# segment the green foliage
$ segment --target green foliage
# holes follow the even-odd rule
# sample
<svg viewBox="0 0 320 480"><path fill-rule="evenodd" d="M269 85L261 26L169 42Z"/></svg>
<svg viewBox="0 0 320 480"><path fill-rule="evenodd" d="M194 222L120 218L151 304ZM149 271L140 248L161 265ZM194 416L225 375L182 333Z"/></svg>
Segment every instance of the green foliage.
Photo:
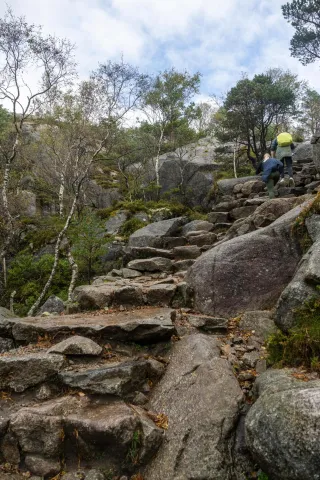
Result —
<svg viewBox="0 0 320 480"><path fill-rule="evenodd" d="M142 434L140 430L135 430L137 431L134 431L130 447L129 448L126 458L126 460L136 466L139 462L139 454L141 446L142 440Z"/></svg>
<svg viewBox="0 0 320 480"><path fill-rule="evenodd" d="M267 140L271 135L271 130L276 131L276 127L285 122L288 116L296 114L302 84L297 80L297 76L279 69L271 69L264 73L254 76L252 80L246 77L240 80L228 93L217 118L216 134L221 141L228 141L241 142L247 144L248 156L252 162L267 150ZM252 150L254 156L250 155Z"/></svg>
<svg viewBox="0 0 320 480"><path fill-rule="evenodd" d="M261 471L258 475L257 479L260 480L269 480L269 479L268 475Z"/></svg>
<svg viewBox="0 0 320 480"><path fill-rule="evenodd" d="M123 210L127 211L132 215L139 212L145 212L150 215L159 210L167 210L168 214L168 218L170 217L172 218L180 216L192 214L194 212L186 206L178 202L174 202L167 200L151 201L135 200L131 202L127 201L119 202L113 207L105 209L101 209L97 211L97 215L102 219L107 219L111 216L116 214L119 210Z"/></svg>
<svg viewBox="0 0 320 480"><path fill-rule="evenodd" d="M144 222L138 218L132 217L125 222L120 229L119 234L127 239L136 231L145 226L146 226L146 222Z"/></svg>
<svg viewBox="0 0 320 480"><path fill-rule="evenodd" d="M25 238L25 243L32 246L32 250L37 250L43 247L51 242L56 239L56 238L63 227L65 220L59 216L48 216L40 218L35 217L31 218L25 217L21 219L21 223L29 226L28 232ZM34 225L34 229L30 229L30 225Z"/></svg>
<svg viewBox="0 0 320 480"><path fill-rule="evenodd" d="M94 273L98 273L100 268L98 260L102 255L106 253L107 249L106 245L108 241L105 237L104 223L92 212L86 212L79 222L72 227L70 233L70 237L72 244L72 251L79 268L80 277L85 276L89 284Z"/></svg>
<svg viewBox="0 0 320 480"><path fill-rule="evenodd" d="M304 131L308 134L315 134L319 130L320 126L320 94L316 90L310 89L306 89L305 93L302 99L302 104L301 106L302 112L300 116L300 121L303 127Z"/></svg>
<svg viewBox="0 0 320 480"><path fill-rule="evenodd" d="M291 41L291 55L299 59L303 65L306 65L320 59L320 0L293 0L290 4L289 2L282 6L283 17L290 23L295 30L295 32Z"/></svg>
<svg viewBox="0 0 320 480"><path fill-rule="evenodd" d="M54 256L49 254L44 254L39 258L35 257L30 254L25 254L21 253L16 256L10 264L8 271L8 285L6 299L7 306L9 301L9 293L15 290L16 294L14 298L15 303L14 307L17 314L22 316L26 315L28 311L40 294L50 274L54 260ZM48 293L47 297L53 294L60 296L63 300L67 298L67 290L70 279L70 268L67 259L60 259L54 280Z"/></svg>
<svg viewBox="0 0 320 480"><path fill-rule="evenodd" d="M304 304L303 306L296 310L294 315L296 326L289 330L288 334L278 331L269 338L267 347L269 356L269 362L274 365L281 366L291 366L296 367L301 365L318 371L320 365L319 361L320 355L320 297L315 297Z"/></svg>

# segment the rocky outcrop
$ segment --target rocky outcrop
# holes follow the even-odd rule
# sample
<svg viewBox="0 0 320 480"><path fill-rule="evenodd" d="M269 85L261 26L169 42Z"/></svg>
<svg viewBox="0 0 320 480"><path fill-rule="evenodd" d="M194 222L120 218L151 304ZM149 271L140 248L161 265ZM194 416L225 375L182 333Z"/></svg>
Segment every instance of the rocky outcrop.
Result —
<svg viewBox="0 0 320 480"><path fill-rule="evenodd" d="M219 348L214 338L199 334L185 337L175 345L167 372L154 391L152 396L151 405L156 411L164 412L169 418L169 428L166 434L166 439L156 457L151 463L145 474L146 480L189 480L197 478L220 480L232 479L233 466L230 451L230 442L238 419L239 405L242 399L241 390L227 361L220 358Z"/></svg>
<svg viewBox="0 0 320 480"><path fill-rule="evenodd" d="M259 397L248 413L245 424L247 445L261 467L273 480L307 480L319 478L320 460L320 432L319 428L320 416L320 380L305 382L295 379L290 371L280 370L269 370L258 378L256 387Z"/></svg>
<svg viewBox="0 0 320 480"><path fill-rule="evenodd" d="M307 199L312 197L309 196L274 199L270 200L265 198L261 205L256 205L252 214L250 214L245 218L240 219L231 226L226 235L226 239L230 239L253 231L259 228L268 226L280 217L288 212L296 206L301 204Z"/></svg>
<svg viewBox="0 0 320 480"><path fill-rule="evenodd" d="M195 308L201 312L210 315L227 316L234 315L247 310L260 310L272 308L283 290L292 278L301 256L301 250L297 240L292 233L292 225L306 204L302 204L278 219L269 226L254 232L235 238L213 248L201 256L189 270L186 279L189 286L194 292L194 300Z"/></svg>
<svg viewBox="0 0 320 480"><path fill-rule="evenodd" d="M306 220L306 226L310 236L314 242L307 252L300 261L296 272L292 280L283 291L276 305L275 322L280 329L286 332L295 325L295 310L312 298L318 294L316 287L320 280L319 270L320 268L320 248L319 215L314 215Z"/></svg>

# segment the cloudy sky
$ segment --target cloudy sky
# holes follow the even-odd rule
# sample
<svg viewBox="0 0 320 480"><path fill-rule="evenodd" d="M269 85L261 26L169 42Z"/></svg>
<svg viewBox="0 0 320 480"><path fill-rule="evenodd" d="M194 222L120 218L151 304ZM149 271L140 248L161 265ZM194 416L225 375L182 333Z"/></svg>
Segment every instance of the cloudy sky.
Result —
<svg viewBox="0 0 320 480"><path fill-rule="evenodd" d="M192 72L199 71L203 74L201 91L204 97L211 94L225 93L240 77L242 72L247 72L251 75L271 67L280 67L292 70L310 82L311 86L320 91L320 63L305 67L289 55L289 42L292 35L292 29L282 17L281 6L285 0L10 0L10 4L15 14L24 14L29 22L43 25L44 32L66 37L77 45L76 54L80 75L84 77L101 62L111 59L118 59L122 53L125 60L138 66L145 72L155 73L163 69L173 67L182 70L186 69ZM6 1L0 0L0 14L6 10Z"/></svg>

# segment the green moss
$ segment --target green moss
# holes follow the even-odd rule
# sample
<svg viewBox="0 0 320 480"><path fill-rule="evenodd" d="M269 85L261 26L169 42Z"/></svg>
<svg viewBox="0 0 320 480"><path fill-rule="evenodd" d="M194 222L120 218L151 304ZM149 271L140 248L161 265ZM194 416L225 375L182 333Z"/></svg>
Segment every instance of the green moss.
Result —
<svg viewBox="0 0 320 480"><path fill-rule="evenodd" d="M301 307L295 311L294 316L296 326L289 330L288 334L285 334L279 330L268 339L267 347L269 363L278 367L287 366L295 367L300 366L304 366L311 369L318 369L319 365L320 351L320 297L317 296L307 302Z"/></svg>

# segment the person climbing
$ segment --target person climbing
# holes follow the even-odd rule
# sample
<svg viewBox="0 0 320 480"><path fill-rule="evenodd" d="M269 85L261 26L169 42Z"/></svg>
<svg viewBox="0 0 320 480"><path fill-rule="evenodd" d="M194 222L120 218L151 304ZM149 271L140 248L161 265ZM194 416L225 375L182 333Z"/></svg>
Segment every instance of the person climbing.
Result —
<svg viewBox="0 0 320 480"><path fill-rule="evenodd" d="M292 158L295 147L293 143L291 134L287 133L288 132L283 132L276 137L272 142L271 147L271 154L273 158L276 158L282 162L284 167L286 166L289 177L289 186L293 187L295 184L293 177L292 162ZM284 168L279 182L280 184L285 182L284 177Z"/></svg>
<svg viewBox="0 0 320 480"><path fill-rule="evenodd" d="M266 183L269 196L270 200L271 199L275 198L275 193L274 188L284 171L284 166L282 162L275 158L271 158L267 152L263 157L263 161L259 165L256 172L258 174L262 172L262 180Z"/></svg>

